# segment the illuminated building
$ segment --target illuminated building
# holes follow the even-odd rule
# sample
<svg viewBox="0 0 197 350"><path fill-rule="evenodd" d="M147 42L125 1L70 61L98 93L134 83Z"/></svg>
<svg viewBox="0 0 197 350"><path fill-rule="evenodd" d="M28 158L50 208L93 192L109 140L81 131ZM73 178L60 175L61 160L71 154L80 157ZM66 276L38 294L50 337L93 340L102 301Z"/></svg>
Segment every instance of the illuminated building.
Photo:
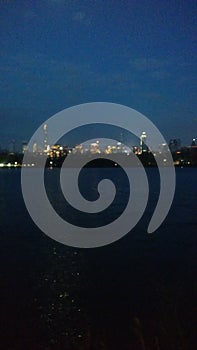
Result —
<svg viewBox="0 0 197 350"><path fill-rule="evenodd" d="M24 154L28 149L28 143L25 141L23 141L22 146L22 153Z"/></svg>
<svg viewBox="0 0 197 350"><path fill-rule="evenodd" d="M132 149L134 154L136 154L136 155L141 153L141 151L138 146L133 146Z"/></svg>
<svg viewBox="0 0 197 350"><path fill-rule="evenodd" d="M76 145L73 150L73 154L83 154L83 148L82 144L78 144L80 145Z"/></svg>
<svg viewBox="0 0 197 350"><path fill-rule="evenodd" d="M145 131L143 131L140 137L140 147L141 153L143 152L147 152L148 150L148 146L147 148L146 142L147 136Z"/></svg>
<svg viewBox="0 0 197 350"><path fill-rule="evenodd" d="M44 124L43 128L44 136L44 152L47 152L47 124Z"/></svg>
<svg viewBox="0 0 197 350"><path fill-rule="evenodd" d="M124 146L121 142L117 142L117 144L115 145L108 145L106 149L105 150L105 154L129 154L130 152L130 151L129 147Z"/></svg>
<svg viewBox="0 0 197 350"><path fill-rule="evenodd" d="M38 149L36 141L33 145L33 153L37 153Z"/></svg>
<svg viewBox="0 0 197 350"><path fill-rule="evenodd" d="M51 146L50 150L48 150L48 151L50 158L59 158L67 155L67 151L66 148L58 144Z"/></svg>
<svg viewBox="0 0 197 350"><path fill-rule="evenodd" d="M99 141L97 141L90 144L90 153L93 154L100 154L101 152L101 151L99 147Z"/></svg>

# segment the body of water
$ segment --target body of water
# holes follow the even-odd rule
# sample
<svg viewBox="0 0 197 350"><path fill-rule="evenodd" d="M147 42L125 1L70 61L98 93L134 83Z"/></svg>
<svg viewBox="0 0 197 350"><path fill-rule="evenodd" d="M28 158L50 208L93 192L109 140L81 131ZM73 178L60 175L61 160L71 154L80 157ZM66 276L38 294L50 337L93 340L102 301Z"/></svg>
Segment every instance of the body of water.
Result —
<svg viewBox="0 0 197 350"><path fill-rule="evenodd" d="M188 350L195 348L196 300L196 246L197 212L196 208L197 192L197 168L176 168L177 180L175 198L169 214L163 224L154 234L148 235L146 231L157 201L159 188L159 181L157 168L149 168L147 172L149 180L150 196L147 208L141 220L132 231L119 241L104 247L93 249L77 249L64 246L52 240L42 233L31 220L23 202L20 181L20 169L0 169L0 218L1 314L1 345L6 350L21 350L25 349L46 350L114 349L153 350L181 349ZM115 182L118 190L115 205L102 217L97 215L83 216L69 209L63 198L58 185L58 169L46 169L46 183L48 196L59 214L81 225L92 227L102 221L107 223L123 211L128 197L128 183L121 169L109 168L102 171ZM82 192L89 199L97 198L96 186L101 176L101 168L84 169L80 181Z"/></svg>

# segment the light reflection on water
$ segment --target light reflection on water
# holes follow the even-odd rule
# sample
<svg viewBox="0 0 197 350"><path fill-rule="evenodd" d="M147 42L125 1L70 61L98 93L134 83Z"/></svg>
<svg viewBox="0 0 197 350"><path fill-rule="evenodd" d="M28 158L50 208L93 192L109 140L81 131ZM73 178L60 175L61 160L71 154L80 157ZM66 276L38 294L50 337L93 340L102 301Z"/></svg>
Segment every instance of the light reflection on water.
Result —
<svg viewBox="0 0 197 350"><path fill-rule="evenodd" d="M152 325L152 329L146 332L156 332L160 342L165 343L156 324L160 323L176 345L179 343L179 335L172 311L176 304L177 312L183 335L191 333L194 321L193 310L195 297L194 292L196 225L196 204L197 192L196 179L197 169L177 169L177 188L174 202L169 215L156 234L148 236L146 229L158 197L158 175L156 169L148 169L151 191L149 204L143 218L132 232L121 240L109 246L91 250L83 250L65 247L51 240L39 231L29 217L24 205L20 188L20 169L0 169L0 176L0 242L1 252L0 259L2 272L1 285L2 314L3 324L2 340L4 348L21 349L25 348L34 349L85 349L90 338L94 338L94 345L106 337L115 350L124 339L125 344L130 341L131 328L137 318L146 329L148 323ZM114 207L120 214L127 194L127 186L119 182L120 198ZM50 195L59 199L56 186L53 194L53 186L58 170L56 169L45 175L50 177L49 188ZM82 179L83 190L92 195L90 186ZM98 169L86 169L97 179ZM120 169L108 169L108 173L112 172L114 178ZM61 212L61 200L58 205ZM81 222L83 218L79 217L77 221Z"/></svg>

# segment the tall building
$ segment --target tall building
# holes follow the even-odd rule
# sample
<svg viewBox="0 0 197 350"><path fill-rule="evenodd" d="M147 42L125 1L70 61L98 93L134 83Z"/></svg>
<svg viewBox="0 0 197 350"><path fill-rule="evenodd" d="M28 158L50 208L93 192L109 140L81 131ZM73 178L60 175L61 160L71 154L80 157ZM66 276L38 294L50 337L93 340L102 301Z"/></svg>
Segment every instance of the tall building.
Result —
<svg viewBox="0 0 197 350"><path fill-rule="evenodd" d="M169 148L172 153L178 151L176 150L180 150L181 146L181 140L179 139L171 139L169 142Z"/></svg>
<svg viewBox="0 0 197 350"><path fill-rule="evenodd" d="M28 152L28 143L25 141L23 141L22 144L22 151L23 155L27 150Z"/></svg>
<svg viewBox="0 0 197 350"><path fill-rule="evenodd" d="M38 143L34 142L33 147L33 153L37 153L38 149L37 144Z"/></svg>
<svg viewBox="0 0 197 350"><path fill-rule="evenodd" d="M47 124L44 124L43 128L44 136L44 152L47 152L48 147L46 146L48 146L47 143Z"/></svg>
<svg viewBox="0 0 197 350"><path fill-rule="evenodd" d="M140 147L141 153L143 152L147 152L148 150L148 148L146 144L147 136L145 131L143 131L140 137Z"/></svg>

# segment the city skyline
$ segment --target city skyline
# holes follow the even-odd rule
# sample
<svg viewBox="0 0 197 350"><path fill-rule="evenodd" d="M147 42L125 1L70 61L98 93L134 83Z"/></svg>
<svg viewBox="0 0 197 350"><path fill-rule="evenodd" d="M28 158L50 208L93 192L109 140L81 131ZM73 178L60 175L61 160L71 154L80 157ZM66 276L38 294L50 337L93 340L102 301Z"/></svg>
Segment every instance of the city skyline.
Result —
<svg viewBox="0 0 197 350"><path fill-rule="evenodd" d="M73 149L81 145L87 150L91 147L91 143L100 143L101 149L103 151L107 149L107 147L113 146L119 144L123 145L129 148L136 147L142 148L144 143L147 148L146 143L147 135L146 131L142 131L141 135L139 139L133 135L131 136L125 129L126 137L123 137L122 131L117 138L117 132L116 134L116 138L112 139L107 137L108 136L102 137L90 137L86 140L81 142L70 143L68 138L66 143L64 136L61 140L61 142L57 141L55 145L61 145L69 147ZM55 146L48 141L48 127L46 123L43 126L43 135L40 136L39 143L38 140L34 140L31 151L35 154L37 150L47 152L51 147ZM28 150L28 141L24 140L19 143L17 139L13 139L8 142L7 147L1 147L0 143L0 151L7 151L11 153L19 153ZM167 144L170 150L170 144L175 142L178 146L177 148L193 146L196 145L196 137L193 137L188 144L183 144L181 139L176 137L166 141L166 146ZM128 140L128 135L130 136L129 141ZM158 145L158 148L162 145ZM119 128L115 127L116 130Z"/></svg>
<svg viewBox="0 0 197 350"><path fill-rule="evenodd" d="M43 123L42 132L39 136L39 142L35 139L33 143L28 143L27 141L23 141L21 145L21 149L18 150L16 140L11 140L8 147L4 149L0 148L0 152L17 153L25 153L26 151L34 153L51 155L49 154L54 149L60 153L66 149L75 154L84 154L88 153L95 154L99 154L103 153L107 154L114 153L122 153L129 154L133 152L137 154L140 154L147 151L153 152L160 152L162 153L165 148L167 152L169 149L172 153L183 148L188 147L196 147L196 138L192 138L191 142L188 146L183 144L180 138L171 139L167 142L160 144L154 149L149 149L147 145L147 138L149 139L152 135L147 135L147 131L142 131L139 138L133 135L133 142L131 136L130 138L128 142L128 134L130 137L131 133L123 129L127 134L127 138L123 137L123 132L121 131L118 136L114 139L105 137L91 138L91 136L86 140L80 143L76 143L72 145L65 141L64 137L60 139L62 142L57 141L54 145L48 138L48 127L47 123ZM116 131L120 129L114 126Z"/></svg>
<svg viewBox="0 0 197 350"><path fill-rule="evenodd" d="M82 153L91 152L91 146L99 146L100 150L98 153L107 153L111 149L118 146L123 146L127 149L126 154L128 150L133 150L134 148L147 151L148 149L146 141L154 135L149 134L145 131L141 131L139 138L126 129L120 128L114 125L100 124L85 125L72 130L65 135L55 143L51 142L51 137L54 131L49 129L49 135L48 132L48 124L45 122L41 127L41 133L37 134L38 139L35 138L33 142L23 140L20 146L15 139L10 140L7 148L0 148L0 152L5 151L12 153L23 153L26 151L42 153L47 153L47 155L53 146L58 145L75 150L76 149L82 148ZM172 138L161 145L159 143L156 148L151 150L152 153L159 151L163 146L168 147L171 152L177 149L181 149L183 147L196 146L196 139L194 136L190 143L185 146L180 138ZM113 136L115 137L113 138L108 137L108 132ZM99 134L95 138L95 130Z"/></svg>

